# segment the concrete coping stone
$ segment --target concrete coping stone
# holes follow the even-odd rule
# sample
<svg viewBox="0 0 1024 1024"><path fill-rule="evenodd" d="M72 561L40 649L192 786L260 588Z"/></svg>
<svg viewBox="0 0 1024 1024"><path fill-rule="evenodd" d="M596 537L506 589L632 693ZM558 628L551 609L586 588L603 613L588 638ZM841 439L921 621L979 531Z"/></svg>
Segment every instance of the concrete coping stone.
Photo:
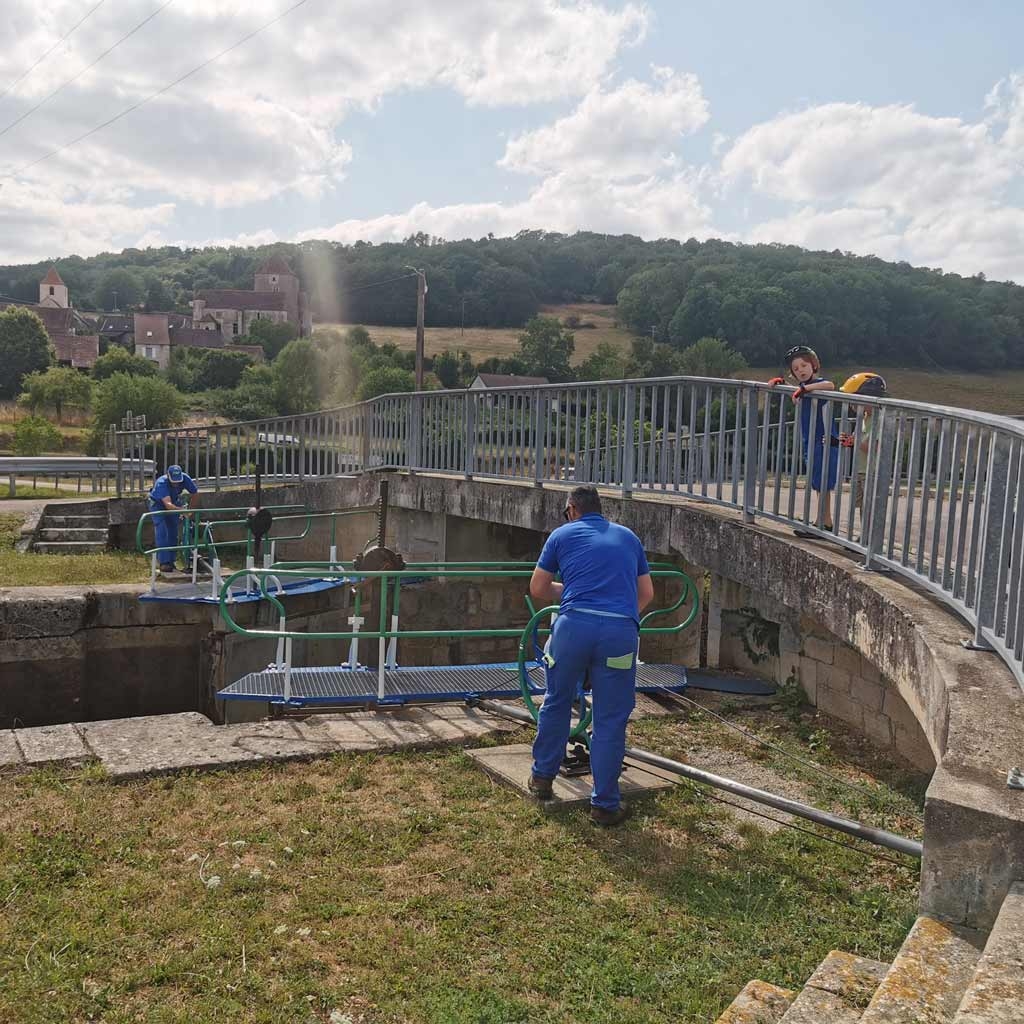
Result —
<svg viewBox="0 0 1024 1024"><path fill-rule="evenodd" d="M57 725L15 730L14 734L23 756L24 763L28 766L37 766L49 763L69 763L80 764L92 759L92 755L75 726L71 724Z"/></svg>

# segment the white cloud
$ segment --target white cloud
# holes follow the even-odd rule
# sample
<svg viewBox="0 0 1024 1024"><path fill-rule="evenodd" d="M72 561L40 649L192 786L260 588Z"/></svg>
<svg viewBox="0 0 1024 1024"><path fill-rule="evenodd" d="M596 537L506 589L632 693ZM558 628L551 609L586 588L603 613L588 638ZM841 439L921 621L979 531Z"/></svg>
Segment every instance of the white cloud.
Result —
<svg viewBox="0 0 1024 1024"><path fill-rule="evenodd" d="M681 172L668 178L651 177L627 182L562 173L549 176L522 202L506 204L496 202L457 204L442 206L419 203L404 212L365 219L351 219L301 232L298 240L324 238L348 243L360 239L378 242L400 240L417 231L451 239L482 236L490 232L505 236L523 229L541 229L566 232L585 230L637 234L648 238L701 235L711 230L711 211L700 201L693 178Z"/></svg>
<svg viewBox="0 0 1024 1024"><path fill-rule="evenodd" d="M510 140L499 166L512 170L539 174L568 169L615 178L643 174L678 163L677 148L683 136L701 128L709 119L708 106L696 76L658 67L654 86L631 79L612 89L597 87L590 91L572 113L548 125Z"/></svg>

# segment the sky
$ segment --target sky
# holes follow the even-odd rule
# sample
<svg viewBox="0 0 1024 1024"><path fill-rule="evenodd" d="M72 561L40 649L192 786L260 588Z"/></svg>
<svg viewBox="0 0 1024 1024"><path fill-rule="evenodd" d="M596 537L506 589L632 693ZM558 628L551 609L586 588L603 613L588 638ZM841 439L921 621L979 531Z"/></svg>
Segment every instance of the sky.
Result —
<svg viewBox="0 0 1024 1024"><path fill-rule="evenodd" d="M841 250L1024 284L1024 5L1008 2L759 0L627 0L190 0L2 0L6 43L0 50L0 264L157 245L247 245L309 239L393 241L419 231L449 239L513 234L522 229L799 244L814 249Z"/></svg>

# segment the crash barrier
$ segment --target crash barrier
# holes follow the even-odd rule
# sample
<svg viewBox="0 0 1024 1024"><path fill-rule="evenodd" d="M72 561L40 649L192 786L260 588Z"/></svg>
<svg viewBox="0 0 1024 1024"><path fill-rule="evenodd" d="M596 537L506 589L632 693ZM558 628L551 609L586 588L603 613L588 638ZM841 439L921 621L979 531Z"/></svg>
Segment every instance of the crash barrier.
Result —
<svg viewBox="0 0 1024 1024"><path fill-rule="evenodd" d="M214 488L245 480L261 465L270 479L303 480L382 468L544 484L587 483L631 494L675 495L739 510L748 524L765 517L858 553L867 568L891 571L925 589L971 624L976 648L996 651L1024 687L1024 514L1024 424L1007 417L918 403L814 391L794 403L793 389L733 380L676 377L655 379L390 395L357 405L295 417L178 430L126 431L116 435L124 489L143 476L133 460L154 459L162 466L173 462Z"/></svg>
<svg viewBox="0 0 1024 1024"><path fill-rule="evenodd" d="M16 456L12 457L0 457L0 476L7 476L9 481L9 496L16 497L17 480L22 479L31 479L34 490L40 478L54 481L54 488L60 490L60 480L74 479L78 485L75 493L81 493L83 481L89 481L92 493L104 492L117 488L120 478L117 458L92 457L34 456ZM141 466L142 471L151 474L155 467L153 460L144 460Z"/></svg>

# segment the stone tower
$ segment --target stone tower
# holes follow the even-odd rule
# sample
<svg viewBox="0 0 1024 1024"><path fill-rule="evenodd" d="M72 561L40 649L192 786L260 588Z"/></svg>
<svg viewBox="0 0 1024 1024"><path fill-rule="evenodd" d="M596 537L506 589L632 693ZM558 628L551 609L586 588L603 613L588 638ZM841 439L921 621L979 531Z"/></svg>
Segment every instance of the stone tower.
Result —
<svg viewBox="0 0 1024 1024"><path fill-rule="evenodd" d="M279 292L285 295L285 307L288 314L288 319L302 333L302 319L300 315L300 289L299 280L285 260L280 256L274 255L267 259L255 272L255 292Z"/></svg>
<svg viewBox="0 0 1024 1024"><path fill-rule="evenodd" d="M51 267L39 286L39 305L54 308L69 308L69 298L68 289L55 268Z"/></svg>

